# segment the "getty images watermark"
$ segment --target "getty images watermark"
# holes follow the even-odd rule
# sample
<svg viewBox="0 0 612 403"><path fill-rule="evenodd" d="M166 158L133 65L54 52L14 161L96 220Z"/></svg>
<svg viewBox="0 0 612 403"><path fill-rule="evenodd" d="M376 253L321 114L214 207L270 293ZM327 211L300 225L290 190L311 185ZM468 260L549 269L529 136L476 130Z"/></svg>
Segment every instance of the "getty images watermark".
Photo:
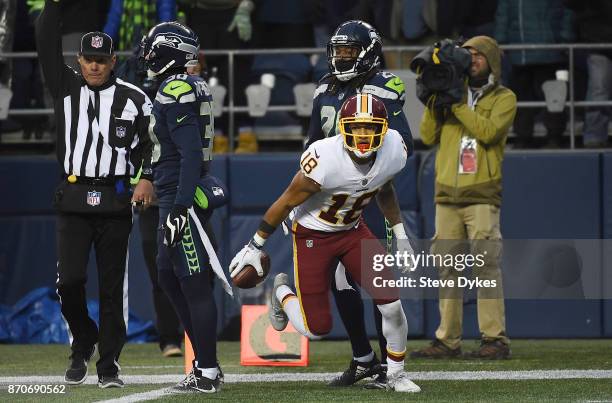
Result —
<svg viewBox="0 0 612 403"><path fill-rule="evenodd" d="M364 298L387 299L394 297L425 299L458 298L469 300L478 294L479 298L530 299L612 299L612 240L602 239L522 239L500 240L436 240L410 240L412 253L394 242L390 245L384 240L363 240L361 246L361 276L359 280Z"/></svg>
<svg viewBox="0 0 612 403"><path fill-rule="evenodd" d="M418 270L446 268L461 273L470 269L479 269L485 267L487 251L481 253L471 254L473 253L443 254L434 253L398 251L391 253L374 254L372 258L372 271L381 272L385 270L398 270L402 273L412 273ZM440 279L425 275L416 277L402 276L398 278L390 279L377 276L373 277L373 286L379 288L389 287L412 288L426 288L455 287L471 289L476 288L495 288L498 284L497 279L482 279L478 277L472 278L460 275L453 278L444 278Z"/></svg>

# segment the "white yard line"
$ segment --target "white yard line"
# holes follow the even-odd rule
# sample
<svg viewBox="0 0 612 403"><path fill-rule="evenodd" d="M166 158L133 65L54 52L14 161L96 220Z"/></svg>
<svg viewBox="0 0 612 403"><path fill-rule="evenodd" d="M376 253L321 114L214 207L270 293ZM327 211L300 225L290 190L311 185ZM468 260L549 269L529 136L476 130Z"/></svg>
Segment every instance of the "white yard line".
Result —
<svg viewBox="0 0 612 403"><path fill-rule="evenodd" d="M565 370L539 370L517 371L429 371L407 372L410 379L417 380L533 380L556 379L612 379L612 370L584 370L569 369ZM225 383L276 382L327 381L340 374L336 372L318 373L314 372L288 373L251 374L225 374ZM168 375L120 375L126 384L169 384L176 383L183 379L185 375L177 374ZM12 376L10 377L0 377L0 385L4 385L3 390L9 384L54 384L63 383L63 376ZM90 375L84 384L96 384L98 378L94 375Z"/></svg>
<svg viewBox="0 0 612 403"><path fill-rule="evenodd" d="M167 388L158 389L146 392L138 393L133 394L114 399L99 401L99 403L130 403L157 399L161 397L176 393L171 391L171 389L167 387Z"/></svg>
<svg viewBox="0 0 612 403"><path fill-rule="evenodd" d="M184 368L184 365L149 365L123 366L122 364L121 368L124 369L171 369ZM227 367L225 364L223 368Z"/></svg>

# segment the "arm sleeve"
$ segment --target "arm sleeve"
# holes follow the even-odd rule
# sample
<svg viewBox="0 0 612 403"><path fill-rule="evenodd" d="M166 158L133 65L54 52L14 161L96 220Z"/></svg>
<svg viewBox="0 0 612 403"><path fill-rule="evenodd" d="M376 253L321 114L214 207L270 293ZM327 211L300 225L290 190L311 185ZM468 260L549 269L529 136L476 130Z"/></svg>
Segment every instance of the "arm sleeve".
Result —
<svg viewBox="0 0 612 403"><path fill-rule="evenodd" d="M399 132L407 148L408 156L412 155L414 150L413 138L411 132L407 119L403 110L403 97L402 100L394 100L387 105L388 113L389 127Z"/></svg>
<svg viewBox="0 0 612 403"><path fill-rule="evenodd" d="M516 111L516 95L509 91L499 98L494 104L489 117L482 116L471 110L466 103L452 105L452 110L456 117L465 127L472 136L485 145L491 145L500 141L507 133L513 122Z"/></svg>
<svg viewBox="0 0 612 403"><path fill-rule="evenodd" d="M113 38L115 41L118 40L119 31L120 27L120 23L123 10L123 0L112 0L107 17L106 22L104 26L103 31Z"/></svg>
<svg viewBox="0 0 612 403"><path fill-rule="evenodd" d="M62 53L60 21L60 6L58 2L47 1L35 24L37 49L40 62L46 84L52 96L57 99L61 94L67 84L67 80L71 78L76 78L76 73L71 69L65 65Z"/></svg>
<svg viewBox="0 0 612 403"><path fill-rule="evenodd" d="M158 22L162 22L175 21L176 19L176 0L157 0L157 12Z"/></svg>
<svg viewBox="0 0 612 403"><path fill-rule="evenodd" d="M439 143L440 139L440 126L437 122L434 115L432 108L425 108L421 122L420 127L420 131L421 139L425 145L429 145L430 146Z"/></svg>
<svg viewBox="0 0 612 403"><path fill-rule="evenodd" d="M325 138L321 125L320 112L319 98L316 97L313 103L313 108L309 124L306 141L304 148L306 149L310 147L315 141Z"/></svg>
<svg viewBox="0 0 612 403"><path fill-rule="evenodd" d="M138 141L130 153L130 160L137 173L140 169L140 174L139 179L153 180L151 160L152 154L153 144L149 135L149 128L152 106L150 99L145 94L144 98L144 102L141 108L141 113L138 115L136 124Z"/></svg>
<svg viewBox="0 0 612 403"><path fill-rule="evenodd" d="M203 156L201 135L198 123L198 117L193 108L193 104L174 104L168 108L166 117L169 125L170 136L175 145L181 157L178 188L175 200L175 204L187 207L192 206L197 184L201 175L203 160ZM181 118L179 123L172 123L177 122L177 118Z"/></svg>

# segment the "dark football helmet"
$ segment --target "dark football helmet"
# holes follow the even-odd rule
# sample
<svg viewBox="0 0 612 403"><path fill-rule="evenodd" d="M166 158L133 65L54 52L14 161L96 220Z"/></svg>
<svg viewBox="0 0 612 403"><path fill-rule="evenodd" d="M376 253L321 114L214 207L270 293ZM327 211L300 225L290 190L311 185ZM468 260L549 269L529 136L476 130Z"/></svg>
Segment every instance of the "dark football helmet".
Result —
<svg viewBox="0 0 612 403"><path fill-rule="evenodd" d="M359 93L348 98L343 104L340 111L339 126L340 131L344 138L344 144L347 149L351 151L359 158L366 158L382 146L384 137L388 128L388 120L387 111L383 101L371 94Z"/></svg>
<svg viewBox="0 0 612 403"><path fill-rule="evenodd" d="M199 42L197 35L189 28L177 22L163 22L153 27L145 37L141 40L141 47L142 51L141 56L144 60L149 76L155 76L161 74L170 69L194 66L198 64Z"/></svg>
<svg viewBox="0 0 612 403"><path fill-rule="evenodd" d="M381 38L378 32L369 24L365 22L357 20L352 20L343 23L335 30L330 39L327 46L327 53L328 65L331 72L335 77L342 81L347 81L364 74L368 72L380 64L382 57L382 47Z"/></svg>

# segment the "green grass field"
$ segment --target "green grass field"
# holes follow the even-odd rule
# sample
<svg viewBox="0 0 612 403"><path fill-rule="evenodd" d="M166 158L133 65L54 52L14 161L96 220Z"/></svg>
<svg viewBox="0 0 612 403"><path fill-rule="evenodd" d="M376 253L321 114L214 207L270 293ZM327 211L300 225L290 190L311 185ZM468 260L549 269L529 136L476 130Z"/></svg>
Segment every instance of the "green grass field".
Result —
<svg viewBox="0 0 612 403"><path fill-rule="evenodd" d="M344 370L350 359L349 343L328 341L311 343L310 366L305 368L243 367L239 366L239 344L235 342L220 342L218 349L220 362L228 378L230 374L278 374L278 382L238 383L228 381L221 393L212 396L190 395L166 395L157 400L172 401L191 401L207 399L230 401L401 401L504 401L509 402L538 401L612 401L612 340L515 340L512 345L513 359L490 362L464 359L423 361L407 361L406 370L419 374L430 371L501 371L568 370L607 370L605 377L597 379L548 379L546 374L534 376L540 379L520 380L515 379L503 380L436 380L438 372L428 373L428 380L414 380L423 390L417 395L365 390L357 386L344 389L330 389L322 382L281 382L284 373L315 373L338 372ZM128 384L122 389L100 390L94 385L68 386L64 395L36 394L7 394L7 377L62 376L67 364L68 347L61 345L0 345L0 401L97 401L117 398L164 388L170 384ZM182 372L183 358L162 358L155 344L138 345L128 344L121 357L122 375L165 375L174 374L178 377ZM409 350L424 346L428 341L409 341ZM466 341L463 346L466 351L478 347L474 341ZM90 373L90 379L95 379L95 368Z"/></svg>

